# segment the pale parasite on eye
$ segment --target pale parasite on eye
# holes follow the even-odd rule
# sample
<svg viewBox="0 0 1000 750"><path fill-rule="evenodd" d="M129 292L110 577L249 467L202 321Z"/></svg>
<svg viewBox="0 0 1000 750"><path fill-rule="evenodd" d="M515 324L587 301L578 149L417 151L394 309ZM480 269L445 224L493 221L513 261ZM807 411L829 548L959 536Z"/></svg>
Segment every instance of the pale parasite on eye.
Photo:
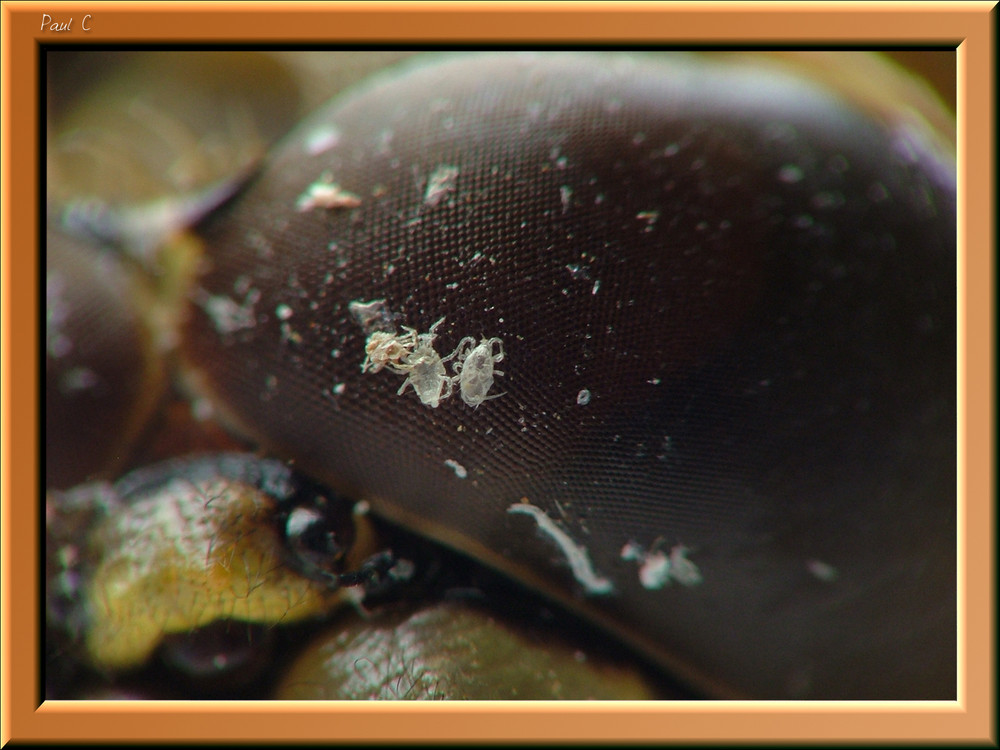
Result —
<svg viewBox="0 0 1000 750"><path fill-rule="evenodd" d="M454 353L443 360L434 348L433 343L437 335L435 331L444 321L443 317L431 326L427 334L416 334L416 348L401 357L398 363L389 362L388 367L393 371L407 376L397 394L402 395L408 387L412 387L422 403L436 409L440 401L450 397L454 388L454 381L447 376L444 363L453 357Z"/></svg>
<svg viewBox="0 0 1000 750"><path fill-rule="evenodd" d="M456 360L452 366L455 372L463 401L468 405L477 407L485 400L495 398L502 394L486 397L492 385L494 375L503 376L504 372L494 369L494 364L500 362L505 358L502 340L496 337L488 339L483 338L477 346L473 337L464 337L452 355ZM493 346L497 346L497 353L493 353Z"/></svg>
<svg viewBox="0 0 1000 750"><path fill-rule="evenodd" d="M348 304L351 314L368 335L365 346L365 357L361 365L362 373L376 373L384 369L406 377L396 394L401 395L411 387L422 403L434 409L453 394L457 386L464 402L476 408L484 401L498 396L487 396L495 375L504 375L493 366L504 359L503 341L499 338L483 338L477 346L474 337L465 337L451 354L442 358L436 349L437 329L444 323L445 317L436 321L426 333L419 333L413 328L402 325L403 333L397 333L392 321L398 316L390 312L384 300L374 300L370 302L354 301ZM454 359L455 376L448 375L444 364Z"/></svg>
<svg viewBox="0 0 1000 750"><path fill-rule="evenodd" d="M362 372L377 372L387 365L393 365L399 367L403 358L411 354L417 343L417 334L415 330L410 328L405 328L406 333L402 336L384 331L375 331L370 334L366 344L366 356L362 366Z"/></svg>

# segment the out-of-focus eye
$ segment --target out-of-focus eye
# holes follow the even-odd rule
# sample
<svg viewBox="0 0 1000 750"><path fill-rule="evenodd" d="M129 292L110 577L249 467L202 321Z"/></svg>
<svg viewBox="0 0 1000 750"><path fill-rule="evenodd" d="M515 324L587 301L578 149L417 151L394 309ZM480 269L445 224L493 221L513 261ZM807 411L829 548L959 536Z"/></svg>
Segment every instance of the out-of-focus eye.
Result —
<svg viewBox="0 0 1000 750"><path fill-rule="evenodd" d="M153 332L142 312L145 288L141 281L119 257L95 244L50 228L46 238L45 414L46 440L45 470L47 488L63 488L120 470L132 443L162 399L166 387L165 367Z"/></svg>
<svg viewBox="0 0 1000 750"><path fill-rule="evenodd" d="M314 637L279 681L273 697L286 700L510 700L647 700L679 697L666 686L651 678L648 672L613 648L599 648L595 642L579 642L564 621L541 623L513 606L478 606L461 598L427 603L389 606L365 616L347 615Z"/></svg>
<svg viewBox="0 0 1000 750"><path fill-rule="evenodd" d="M343 600L319 572L323 553L334 549L337 559L344 554L332 541L341 539L364 560L371 538L354 540L350 505L344 507L343 526L332 526L325 512L323 525L309 515L322 509L327 493L280 462L243 454L222 454L171 460L130 473L112 485L85 485L64 493L52 493L49 502L51 520L47 532L52 559L51 581L67 581L66 573L80 577L72 586L53 587L51 610L59 620L75 622L91 665L110 670L130 668L146 661L166 635L193 631L220 621L272 624L280 621L290 623L323 616ZM293 534L298 555L289 555L285 539L289 508L295 513L291 525L302 533ZM63 520L84 516L88 516L65 530ZM75 600L75 608L66 615L68 594ZM294 557L299 565L287 564Z"/></svg>

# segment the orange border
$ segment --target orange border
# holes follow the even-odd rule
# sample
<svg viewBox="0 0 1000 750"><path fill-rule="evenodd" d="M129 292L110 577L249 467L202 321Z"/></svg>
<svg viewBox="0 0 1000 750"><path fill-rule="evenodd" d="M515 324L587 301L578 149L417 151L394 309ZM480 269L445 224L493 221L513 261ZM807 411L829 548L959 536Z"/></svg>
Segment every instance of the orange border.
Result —
<svg viewBox="0 0 1000 750"><path fill-rule="evenodd" d="M2 742L119 740L128 739L264 741L519 740L529 741L630 742L822 739L836 741L891 740L973 742L996 745L994 652L993 445L993 194L993 2L864 3L860 2L714 3L210 3L4 2L2 6L2 290L2 520ZM959 497L960 685L956 703L849 703L735 702L588 704L210 703L36 702L37 690L37 478L37 254L38 44L57 40L79 42L185 43L350 41L382 44L411 43L733 43L834 45L904 43L958 46L959 198ZM40 33L41 13L80 18L91 13L90 32Z"/></svg>

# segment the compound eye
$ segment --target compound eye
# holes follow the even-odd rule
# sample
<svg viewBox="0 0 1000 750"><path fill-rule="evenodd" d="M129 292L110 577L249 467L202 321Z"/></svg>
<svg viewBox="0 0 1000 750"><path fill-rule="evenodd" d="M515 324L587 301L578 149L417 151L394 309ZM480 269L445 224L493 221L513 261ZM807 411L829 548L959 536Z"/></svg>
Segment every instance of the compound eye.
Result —
<svg viewBox="0 0 1000 750"><path fill-rule="evenodd" d="M291 565L304 576L314 580L325 580L336 579L344 566L345 558L355 543L355 531L350 505L345 502L328 498L322 495L315 495L302 500L296 499L296 504L283 515L282 534Z"/></svg>

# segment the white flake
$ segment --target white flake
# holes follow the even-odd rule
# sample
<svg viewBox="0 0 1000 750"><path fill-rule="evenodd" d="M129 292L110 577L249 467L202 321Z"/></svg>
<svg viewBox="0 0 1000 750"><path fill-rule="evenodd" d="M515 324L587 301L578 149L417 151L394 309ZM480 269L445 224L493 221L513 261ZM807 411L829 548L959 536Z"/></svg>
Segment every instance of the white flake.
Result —
<svg viewBox="0 0 1000 750"><path fill-rule="evenodd" d="M507 513L531 515L536 521L539 530L548 535L558 545L568 561L575 578L583 586L587 593L596 595L612 593L613 589L611 581L601 576L595 572L586 549L578 545L541 509L528 503L514 503L507 509Z"/></svg>
<svg viewBox="0 0 1000 750"><path fill-rule="evenodd" d="M316 182L312 183L296 201L296 207L299 212L305 212L315 208L335 209L342 208L353 208L361 205L360 197L342 188L332 181L332 176L325 172Z"/></svg>
<svg viewBox="0 0 1000 750"><path fill-rule="evenodd" d="M444 196L455 189L455 183L460 171L457 167L449 165L440 165L430 174L424 196L424 203L431 207L436 206Z"/></svg>
<svg viewBox="0 0 1000 750"><path fill-rule="evenodd" d="M203 294L198 296L197 302L211 319L216 330L221 334L230 334L240 330L255 327L256 321L253 306L257 295L248 293L246 301L241 305L227 296Z"/></svg>
<svg viewBox="0 0 1000 750"><path fill-rule="evenodd" d="M833 566L827 563L814 559L806 561L806 566L810 573L819 580L829 583L834 581L838 578L839 574L838 570Z"/></svg>
<svg viewBox="0 0 1000 750"><path fill-rule="evenodd" d="M340 141L341 135L337 128L331 125L323 125L315 129L308 134L305 139L305 149L308 154L313 155L317 155L335 146Z"/></svg>
<svg viewBox="0 0 1000 750"><path fill-rule="evenodd" d="M460 479L465 479L468 474L464 466L452 459L448 459L443 462L444 464L453 470L456 476Z"/></svg>
<svg viewBox="0 0 1000 750"><path fill-rule="evenodd" d="M638 563L639 567L638 575L641 585L648 590L654 590L670 584L671 579L685 586L694 586L702 583L702 575L696 565L685 557L690 549L680 544L672 548L669 558L664 552L655 548L646 553L637 542L629 541L622 548L620 554L621 559Z"/></svg>
<svg viewBox="0 0 1000 750"><path fill-rule="evenodd" d="M671 549L670 560L670 577L685 586L693 586L702 583L703 579L699 569L694 563L686 558L686 554L691 550L684 545L677 545Z"/></svg>

